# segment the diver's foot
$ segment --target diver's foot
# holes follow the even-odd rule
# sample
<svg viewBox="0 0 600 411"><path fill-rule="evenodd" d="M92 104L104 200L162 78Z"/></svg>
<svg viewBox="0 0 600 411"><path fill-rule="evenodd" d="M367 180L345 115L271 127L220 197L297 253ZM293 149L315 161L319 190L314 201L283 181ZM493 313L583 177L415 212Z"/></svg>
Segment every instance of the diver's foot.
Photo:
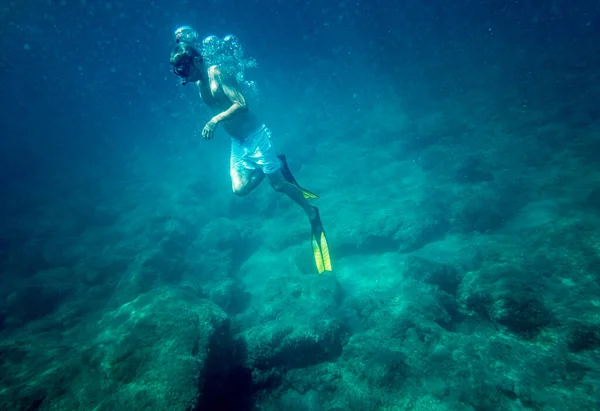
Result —
<svg viewBox="0 0 600 411"><path fill-rule="evenodd" d="M310 209L311 210L307 211L307 215L311 223L317 219L319 215L316 207L310 207Z"/></svg>
<svg viewBox="0 0 600 411"><path fill-rule="evenodd" d="M318 273L319 275L326 271L332 271L332 268L328 246L318 209L314 206L313 209L316 215L314 219L311 219L311 228L312 234L311 243Z"/></svg>

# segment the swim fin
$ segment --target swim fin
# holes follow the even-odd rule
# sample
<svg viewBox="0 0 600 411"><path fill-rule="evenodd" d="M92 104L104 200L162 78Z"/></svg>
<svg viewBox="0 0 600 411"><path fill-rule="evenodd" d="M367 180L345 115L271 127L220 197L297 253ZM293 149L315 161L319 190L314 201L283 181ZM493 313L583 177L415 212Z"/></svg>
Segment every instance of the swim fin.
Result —
<svg viewBox="0 0 600 411"><path fill-rule="evenodd" d="M305 199L317 199L318 197L317 195L301 187L297 182L293 176L288 166L287 161L285 155L278 155L277 157L281 162L281 169L284 179L288 182L298 187L301 191Z"/></svg>
<svg viewBox="0 0 600 411"><path fill-rule="evenodd" d="M330 259L329 249L320 217L319 208L313 207L316 213L316 217L311 222L312 236L311 243L318 273L319 275L326 271L332 271L332 267Z"/></svg>

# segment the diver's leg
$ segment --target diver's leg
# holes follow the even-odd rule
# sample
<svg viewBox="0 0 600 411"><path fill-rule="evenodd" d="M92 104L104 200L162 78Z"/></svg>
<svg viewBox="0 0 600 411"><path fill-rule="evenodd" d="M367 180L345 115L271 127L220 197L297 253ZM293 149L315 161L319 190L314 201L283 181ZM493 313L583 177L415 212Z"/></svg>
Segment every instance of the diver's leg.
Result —
<svg viewBox="0 0 600 411"><path fill-rule="evenodd" d="M271 156L266 155L262 162L263 170L270 184L276 191L284 193L291 199L303 208L310 222L312 231L311 244L318 274L321 274L327 271L332 271L332 267L328 244L320 217L318 209L310 205L305 195L306 191L300 188L287 169L288 177L286 179L284 164L286 158L273 158L271 149ZM315 198L314 194L307 192Z"/></svg>
<svg viewBox="0 0 600 411"><path fill-rule="evenodd" d="M258 145L262 156L258 159L257 164L266 176L270 184L275 190L284 194L303 208L310 221L313 221L317 216L317 212L306 199L302 189L298 186L287 167L287 163L284 156L280 158L277 156L271 142L271 131L265 126ZM289 174L289 179L284 174L284 170Z"/></svg>
<svg viewBox="0 0 600 411"><path fill-rule="evenodd" d="M261 169L249 169L241 167L231 167L231 173L232 189L234 193L239 196L244 196L248 194L261 183L265 176Z"/></svg>
<svg viewBox="0 0 600 411"><path fill-rule="evenodd" d="M286 195L292 200L301 206L311 221L315 219L317 215L315 210L304 196L301 189L297 186L286 181L280 168L277 171L267 174L267 178L273 189Z"/></svg>

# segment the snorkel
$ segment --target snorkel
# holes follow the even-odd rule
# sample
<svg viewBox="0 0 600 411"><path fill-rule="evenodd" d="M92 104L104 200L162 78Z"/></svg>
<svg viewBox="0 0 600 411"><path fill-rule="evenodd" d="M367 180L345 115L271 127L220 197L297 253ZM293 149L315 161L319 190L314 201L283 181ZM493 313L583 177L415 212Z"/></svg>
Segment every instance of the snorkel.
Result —
<svg viewBox="0 0 600 411"><path fill-rule="evenodd" d="M198 33L188 26L181 26L174 31L174 40L176 45L171 54L170 63L173 69L173 73L180 77L182 86L193 80L189 77L193 74L193 70L200 68L195 64L202 64L203 60L202 56L197 47Z"/></svg>

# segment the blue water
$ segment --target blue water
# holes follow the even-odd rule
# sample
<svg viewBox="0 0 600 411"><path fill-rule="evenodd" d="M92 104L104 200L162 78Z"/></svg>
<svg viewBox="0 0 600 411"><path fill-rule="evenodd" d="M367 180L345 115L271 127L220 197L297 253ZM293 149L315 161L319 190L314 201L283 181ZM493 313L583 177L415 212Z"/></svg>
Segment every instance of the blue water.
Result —
<svg viewBox="0 0 600 411"><path fill-rule="evenodd" d="M0 4L0 100L0 410L478 410L591 410L600 408L600 187L600 4L596 1L339 1L143 1L39 0ZM233 195L229 172L230 138L220 125L213 141L203 141L200 131L212 116L193 84L182 86L169 65L175 28L190 24L201 37L235 35L257 65L244 73L261 91L248 104L272 132L273 151L284 153L298 183L321 197L310 202L319 208L331 253L333 272L317 274L310 243L311 227L302 209L264 182L245 198Z"/></svg>

